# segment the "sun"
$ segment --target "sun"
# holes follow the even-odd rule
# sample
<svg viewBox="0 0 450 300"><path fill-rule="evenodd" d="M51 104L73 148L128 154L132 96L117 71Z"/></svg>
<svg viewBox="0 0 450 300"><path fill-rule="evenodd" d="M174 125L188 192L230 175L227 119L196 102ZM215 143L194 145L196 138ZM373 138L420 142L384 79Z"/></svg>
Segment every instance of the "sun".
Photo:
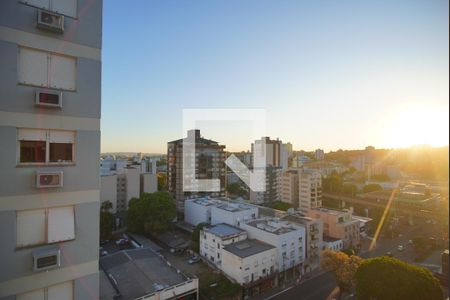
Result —
<svg viewBox="0 0 450 300"><path fill-rule="evenodd" d="M412 105L391 113L385 122L383 127L381 139L384 145L393 148L403 148L418 145L422 145L439 146L448 145L449 141L449 119L448 110L440 110L435 107L422 105Z"/></svg>

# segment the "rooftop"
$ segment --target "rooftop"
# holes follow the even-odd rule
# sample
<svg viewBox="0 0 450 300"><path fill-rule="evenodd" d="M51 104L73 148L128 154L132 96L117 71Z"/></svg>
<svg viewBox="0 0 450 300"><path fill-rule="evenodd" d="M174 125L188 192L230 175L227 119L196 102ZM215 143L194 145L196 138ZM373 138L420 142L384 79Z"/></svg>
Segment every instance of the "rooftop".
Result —
<svg viewBox="0 0 450 300"><path fill-rule="evenodd" d="M248 222L247 225L252 226L264 231L274 234L279 235L294 231L299 229L303 227L296 227L291 223L286 221L282 221L276 218L262 218L264 219L259 219Z"/></svg>
<svg viewBox="0 0 450 300"><path fill-rule="evenodd" d="M137 249L122 251L100 258L100 266L114 283L115 286L122 296L122 299L134 299L160 290L175 285L180 284L191 279L173 267L166 261L160 255L148 248Z"/></svg>
<svg viewBox="0 0 450 300"><path fill-rule="evenodd" d="M329 236L323 235L323 241L326 242L335 242L340 240L342 239L334 238Z"/></svg>
<svg viewBox="0 0 450 300"><path fill-rule="evenodd" d="M274 246L264 243L258 240L246 240L228 245L223 248L224 250L229 252L239 257L243 258L251 256L275 248Z"/></svg>
<svg viewBox="0 0 450 300"><path fill-rule="evenodd" d="M245 231L241 229L224 223L219 223L221 224L218 224L206 227L204 230L210 232L219 237L224 238L235 236L240 234L245 233Z"/></svg>

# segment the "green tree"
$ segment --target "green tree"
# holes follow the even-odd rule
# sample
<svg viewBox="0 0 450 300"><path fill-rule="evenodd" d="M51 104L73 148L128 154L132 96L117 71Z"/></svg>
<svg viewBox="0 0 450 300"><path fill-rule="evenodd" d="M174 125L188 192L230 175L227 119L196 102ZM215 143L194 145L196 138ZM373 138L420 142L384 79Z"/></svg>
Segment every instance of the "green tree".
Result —
<svg viewBox="0 0 450 300"><path fill-rule="evenodd" d="M358 190L357 186L354 184L344 184L342 187L342 193L349 196L355 196Z"/></svg>
<svg viewBox="0 0 450 300"><path fill-rule="evenodd" d="M342 190L343 181L342 178L337 172L333 171L330 175L323 178L322 181L323 190L326 192L335 193L340 193Z"/></svg>
<svg viewBox="0 0 450 300"><path fill-rule="evenodd" d="M286 211L290 208L293 208L294 206L292 204L284 202L278 201L276 201L271 205L273 209L279 210Z"/></svg>
<svg viewBox="0 0 450 300"><path fill-rule="evenodd" d="M114 217L112 213L110 211L112 208L112 203L109 201L105 201L101 203L100 212L100 239L102 240L106 240L110 238L111 237L114 223Z"/></svg>
<svg viewBox="0 0 450 300"><path fill-rule="evenodd" d="M227 192L231 195L243 197L247 197L247 191L238 183L229 183L227 186Z"/></svg>
<svg viewBox="0 0 450 300"><path fill-rule="evenodd" d="M362 261L361 257L354 255L348 255L342 252L338 252L330 250L324 250L321 255L321 266L325 269L333 274L340 290L340 294L350 291L354 286L354 276L358 268Z"/></svg>
<svg viewBox="0 0 450 300"><path fill-rule="evenodd" d="M438 281L431 272L423 268L412 265L391 257L384 256L364 260L358 269L355 276L356 282L356 291L357 299L362 300L369 300L373 299L382 300L389 300L393 299L400 300L439 300L443 299L443 294Z"/></svg>
<svg viewBox="0 0 450 300"><path fill-rule="evenodd" d="M194 229L191 236L193 243L193 250L197 252L199 251L200 237L200 232L204 227L208 225L208 223L205 223L204 222L197 224Z"/></svg>
<svg viewBox="0 0 450 300"><path fill-rule="evenodd" d="M377 191L381 191L384 189L378 184L368 184L363 187L363 192L366 193Z"/></svg>
<svg viewBox="0 0 450 300"><path fill-rule="evenodd" d="M130 232L145 234L161 233L167 231L172 221L176 216L176 207L175 202L168 192L159 191L154 193L144 193L139 199L134 198L129 201L129 207L127 217L127 225Z"/></svg>
<svg viewBox="0 0 450 300"><path fill-rule="evenodd" d="M167 177L166 173L163 173L161 172L157 174L157 187L158 191L166 191L167 189Z"/></svg>

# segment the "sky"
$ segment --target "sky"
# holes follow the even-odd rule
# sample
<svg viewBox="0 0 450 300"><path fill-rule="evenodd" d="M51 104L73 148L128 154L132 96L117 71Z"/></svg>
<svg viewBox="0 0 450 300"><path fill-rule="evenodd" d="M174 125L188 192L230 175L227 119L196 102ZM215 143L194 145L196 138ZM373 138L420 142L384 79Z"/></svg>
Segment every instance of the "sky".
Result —
<svg viewBox="0 0 450 300"><path fill-rule="evenodd" d="M266 135L293 144L294 149L314 150L361 149L368 145L382 148L405 147L417 144L448 145L449 75L448 0L375 0L371 1L297 0L238 0L216 1L167 0L155 1L141 0L119 1L109 0L103 2L102 93L102 152L131 152L166 153L167 142L182 137L182 115L184 109L203 108L251 108L264 109L266 113ZM251 122L205 122L197 124L203 136L224 143L229 151L249 150L252 139Z"/></svg>

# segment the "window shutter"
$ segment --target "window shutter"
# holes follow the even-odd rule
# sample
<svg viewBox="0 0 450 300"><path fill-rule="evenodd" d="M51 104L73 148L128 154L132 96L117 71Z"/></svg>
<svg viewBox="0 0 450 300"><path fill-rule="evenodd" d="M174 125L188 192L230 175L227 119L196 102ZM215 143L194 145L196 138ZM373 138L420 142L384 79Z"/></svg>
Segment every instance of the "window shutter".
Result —
<svg viewBox="0 0 450 300"><path fill-rule="evenodd" d="M49 76L49 83L50 87L58 89L72 90L76 90L76 58L72 57L64 56L60 55L52 54L50 59Z"/></svg>
<svg viewBox="0 0 450 300"><path fill-rule="evenodd" d="M37 141L46 141L46 130L34 129L18 129L18 140Z"/></svg>
<svg viewBox="0 0 450 300"><path fill-rule="evenodd" d="M74 209L73 205L68 207L49 208L48 213L48 242L50 243L68 240L75 239L75 226Z"/></svg>
<svg viewBox="0 0 450 300"><path fill-rule="evenodd" d="M49 142L52 143L70 143L74 144L75 137L75 133L72 131L60 131L56 130L54 131L50 131L49 134Z"/></svg>
<svg viewBox="0 0 450 300"><path fill-rule="evenodd" d="M45 209L39 209L37 210L33 210L17 211L17 246L22 247L46 243L46 234L45 213Z"/></svg>
<svg viewBox="0 0 450 300"><path fill-rule="evenodd" d="M75 0L58 0L56 1L52 1L52 11L72 17L76 18L77 14L77 1Z"/></svg>
<svg viewBox="0 0 450 300"><path fill-rule="evenodd" d="M73 281L70 281L66 282L48 287L47 296L47 300L63 300L61 299L68 300L73 300Z"/></svg>
<svg viewBox="0 0 450 300"><path fill-rule="evenodd" d="M18 79L19 83L27 84L31 85L47 87L48 85L48 76L47 78L48 70L48 56L47 52L37 50L23 47L19 47L18 70Z"/></svg>
<svg viewBox="0 0 450 300"><path fill-rule="evenodd" d="M33 291L18 295L16 297L17 300L45 300L45 294L44 289L39 289Z"/></svg>

